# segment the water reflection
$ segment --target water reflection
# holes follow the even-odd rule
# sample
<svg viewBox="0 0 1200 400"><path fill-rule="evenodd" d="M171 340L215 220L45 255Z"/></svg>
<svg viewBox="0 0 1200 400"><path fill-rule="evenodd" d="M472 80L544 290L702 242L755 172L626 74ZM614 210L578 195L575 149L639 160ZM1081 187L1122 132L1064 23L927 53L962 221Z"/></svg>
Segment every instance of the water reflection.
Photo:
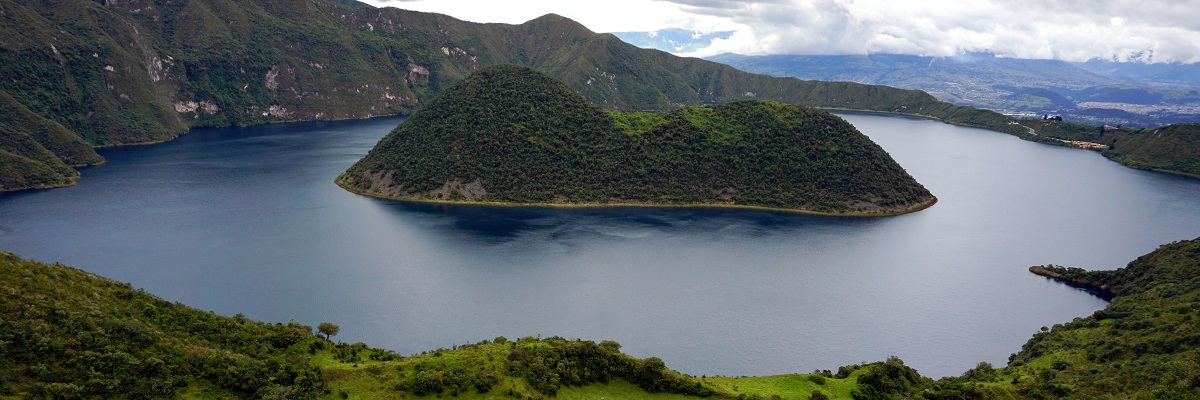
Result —
<svg viewBox="0 0 1200 400"><path fill-rule="evenodd" d="M374 199L380 207L401 219L409 219L455 241L471 241L488 244L500 244L517 241L557 242L565 245L601 239L634 240L652 237L680 237L705 238L709 240L759 238L802 235L820 227L834 227L861 229L888 223L888 219L841 217L823 217L784 212L720 208L668 207L555 208L549 207L495 207L467 205L407 202Z"/></svg>

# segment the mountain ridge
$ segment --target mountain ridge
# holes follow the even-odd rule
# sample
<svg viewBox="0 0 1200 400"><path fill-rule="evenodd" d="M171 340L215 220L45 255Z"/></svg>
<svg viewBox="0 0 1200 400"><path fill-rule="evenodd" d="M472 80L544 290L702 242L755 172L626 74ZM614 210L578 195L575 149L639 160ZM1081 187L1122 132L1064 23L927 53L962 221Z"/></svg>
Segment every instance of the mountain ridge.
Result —
<svg viewBox="0 0 1200 400"><path fill-rule="evenodd" d="M659 110L753 98L813 106L850 108L924 115L949 122L1006 131L1006 119L998 114L950 105L921 92L866 85L804 81L753 75L710 61L679 58L659 51L636 48L609 34L597 34L562 16L547 15L519 25L469 23L443 15L318 0L204 0L155 2L144 0L101 3L79 0L32 1L0 0L0 82L0 88L33 113L57 122L93 146L151 143L172 139L192 127L244 125L274 122L357 118L408 113L469 72L487 65L512 62L547 72L606 109Z"/></svg>

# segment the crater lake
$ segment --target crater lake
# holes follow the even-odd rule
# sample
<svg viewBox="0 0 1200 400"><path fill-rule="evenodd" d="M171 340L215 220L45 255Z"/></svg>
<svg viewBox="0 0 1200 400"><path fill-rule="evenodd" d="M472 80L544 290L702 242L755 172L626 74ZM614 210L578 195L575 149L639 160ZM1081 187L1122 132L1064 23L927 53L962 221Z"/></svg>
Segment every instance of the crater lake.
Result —
<svg viewBox="0 0 1200 400"><path fill-rule="evenodd" d="M0 249L43 262L59 262L131 284L166 299L227 315L238 314L269 322L336 323L342 327L335 341L362 342L407 354L504 336L556 336L620 342L629 355L661 357L669 367L695 375L761 375L811 371L898 356L927 376L958 375L983 360L1000 365L1040 328L1091 314L1106 304L1097 297L1028 273L1028 266L1050 263L1092 269L1115 269L1164 243L1200 236L1200 180L1125 168L1093 152L1031 143L1007 135L914 118L838 112L887 151L940 200L926 211L886 218L835 218L760 211L686 208L569 209L412 204L364 197L339 189L331 180L362 156L402 118L195 130L171 143L100 150L109 163L85 169L78 187L0 194Z"/></svg>

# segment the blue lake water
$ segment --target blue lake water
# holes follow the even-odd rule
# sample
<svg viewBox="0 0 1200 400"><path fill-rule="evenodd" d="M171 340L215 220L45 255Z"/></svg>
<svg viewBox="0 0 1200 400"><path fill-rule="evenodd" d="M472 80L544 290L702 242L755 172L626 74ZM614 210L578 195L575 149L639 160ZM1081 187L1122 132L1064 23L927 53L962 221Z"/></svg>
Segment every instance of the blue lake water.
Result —
<svg viewBox="0 0 1200 400"><path fill-rule="evenodd" d="M645 208L591 209L499 208L398 203L350 194L330 182L402 119L397 118L196 130L175 141L159 145L104 149L108 164L85 169L78 187L0 195L0 249L41 261L60 262L135 285L166 299L230 315L237 313L268 322L339 323L343 342L361 341L407 354L497 337L550 336L619 341L628 354L661 357L670 367L692 374L755 375L813 371L897 355L928 376L956 375L984 360L1001 366L1038 328L1088 315L1106 304L1100 299L1027 273L1029 265L1051 263L1097 269L1117 268L1164 243L1200 236L1200 180L1127 169L1092 152L1028 143L1006 135L912 118L843 113L846 118L888 151L941 200L935 207L909 215L870 219L818 217L744 210Z"/></svg>

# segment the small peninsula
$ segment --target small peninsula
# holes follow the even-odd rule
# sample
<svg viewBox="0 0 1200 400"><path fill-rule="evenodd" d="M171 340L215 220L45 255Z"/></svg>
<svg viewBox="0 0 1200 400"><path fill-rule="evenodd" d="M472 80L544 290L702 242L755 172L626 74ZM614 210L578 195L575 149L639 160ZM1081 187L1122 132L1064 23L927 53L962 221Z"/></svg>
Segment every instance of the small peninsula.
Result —
<svg viewBox="0 0 1200 400"><path fill-rule="evenodd" d="M768 101L741 101L716 106L684 108L660 113L606 110L595 106L566 85L538 71L517 65L499 65L483 68L445 90L382 139L370 153L335 180L340 186L356 193L399 200L459 202L512 205L601 206L644 205L754 207L833 215L888 215L920 210L937 200L882 149L844 120L821 110Z"/></svg>

